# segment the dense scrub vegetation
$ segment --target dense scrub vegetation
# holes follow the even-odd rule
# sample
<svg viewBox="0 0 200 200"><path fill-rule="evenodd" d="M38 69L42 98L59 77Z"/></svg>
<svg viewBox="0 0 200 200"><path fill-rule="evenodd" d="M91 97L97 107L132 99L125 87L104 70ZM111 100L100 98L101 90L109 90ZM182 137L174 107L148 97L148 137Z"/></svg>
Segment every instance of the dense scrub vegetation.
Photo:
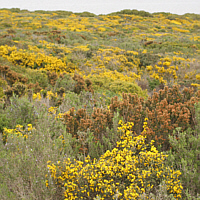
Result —
<svg viewBox="0 0 200 200"><path fill-rule="evenodd" d="M130 10L125 10L107 15L96 15L88 12L76 13L61 11L32 11L16 9L0 9L0 150L0 199L139 199L200 199L200 139L199 135L200 125L200 23L200 16L194 14L176 15L168 13L149 13L144 11Z"/></svg>

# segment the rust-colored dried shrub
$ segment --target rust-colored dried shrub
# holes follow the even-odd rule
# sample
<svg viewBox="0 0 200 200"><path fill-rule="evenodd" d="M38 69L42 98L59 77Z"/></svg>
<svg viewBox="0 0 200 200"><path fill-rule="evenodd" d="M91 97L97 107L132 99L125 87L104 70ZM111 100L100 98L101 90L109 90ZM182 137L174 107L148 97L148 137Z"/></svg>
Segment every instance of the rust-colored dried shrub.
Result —
<svg viewBox="0 0 200 200"><path fill-rule="evenodd" d="M106 132L106 130L107 126L110 130L112 127L113 123L112 118L113 120L113 113L112 113L107 109L94 108L93 110L92 117L92 124L91 131L94 132L95 137L99 140L101 141L103 136Z"/></svg>
<svg viewBox="0 0 200 200"><path fill-rule="evenodd" d="M86 40L88 39L83 35L80 34L79 36L83 39Z"/></svg>
<svg viewBox="0 0 200 200"><path fill-rule="evenodd" d="M78 130L83 131L87 130L87 128L91 128L91 122L90 118L87 113L86 110L87 109L80 109L77 111L76 112L74 107L73 107L68 111L70 112L65 113L63 117L64 118L64 122L66 126L67 132L71 133L74 137L77 137L77 134Z"/></svg>
<svg viewBox="0 0 200 200"><path fill-rule="evenodd" d="M149 128L145 134L147 134L147 140L155 139L157 146L161 144L163 145L163 149L169 149L168 135L171 134L176 127L182 127L183 130L185 130L189 127L194 128L195 124L194 118L195 116L195 112L194 105L200 100L200 94L199 90L195 95L193 88L185 88L181 91L178 86L174 86L170 89L166 86L164 89L153 93L152 97L150 97L145 101L141 98L131 95L123 94L123 98L121 102L114 97L110 106L110 107L115 113L117 109L123 118L125 122L135 122L134 130L136 134L140 134L143 128L142 123L143 125L144 118L148 118L148 126Z"/></svg>
<svg viewBox="0 0 200 200"><path fill-rule="evenodd" d="M93 142L98 143L96 142L100 142L102 145L104 142L104 138L107 137L108 131L105 129L110 128L110 130L113 126L113 115L110 111L106 109L94 108L92 114L87 113L86 109L79 109L75 111L74 107L69 110L69 112L65 113L63 117L63 121L66 126L67 132L71 133L73 137L77 138L75 139L80 139L79 136L80 138L79 132L87 132L89 128L89 130L93 133ZM83 148L81 145L80 152L84 151L84 154L87 153L87 146Z"/></svg>
<svg viewBox="0 0 200 200"><path fill-rule="evenodd" d="M9 34L13 34L11 33L15 34L17 32L13 29L7 29L7 31Z"/></svg>
<svg viewBox="0 0 200 200"><path fill-rule="evenodd" d="M0 73L3 78L11 85L12 85L17 82L20 82L24 84L27 83L28 79L20 74L15 72L12 70L11 70L9 66L4 66L0 65Z"/></svg>
<svg viewBox="0 0 200 200"><path fill-rule="evenodd" d="M75 87L74 88L74 92L78 94L80 94L80 92L86 89L85 85L85 81L84 81L83 77L79 76L81 75L75 74L74 75L73 80L76 81Z"/></svg>
<svg viewBox="0 0 200 200"><path fill-rule="evenodd" d="M56 82L57 78L58 80L58 75L54 72L52 72L52 73L48 71L47 74L49 82L52 86L54 86Z"/></svg>
<svg viewBox="0 0 200 200"><path fill-rule="evenodd" d="M37 93L41 91L42 90L42 86L41 88L38 82L34 83L36 84L31 83L30 82L27 86L28 89L32 89L34 93Z"/></svg>
<svg viewBox="0 0 200 200"><path fill-rule="evenodd" d="M93 91L92 83L90 79L85 79L85 80L87 91L92 92L90 93L94 94L94 89Z"/></svg>
<svg viewBox="0 0 200 200"><path fill-rule="evenodd" d="M77 74L74 74L74 75L73 79L76 83L74 87L74 91L76 94L80 94L82 90L83 91L88 91L92 93L94 93L94 91L92 87L92 83L90 79L83 80L85 79L81 76Z"/></svg>
<svg viewBox="0 0 200 200"><path fill-rule="evenodd" d="M171 135L176 127L182 127L182 130L185 130L190 127L194 130L195 124L195 110L194 105L200 100L200 94L199 90L196 94L192 88L186 88L181 91L178 85L171 88L166 87L158 92L154 91L153 95L146 100L136 94L129 94L123 93L120 101L117 96L116 96L111 99L111 103L108 109L93 108L92 114L87 113L86 109L79 109L77 112L73 107L68 113L64 114L64 122L66 125L67 131L77 138L77 131L85 131L89 128L91 132L93 132L95 138L100 142L105 135L106 138L106 128L113 129L113 118L116 113L118 113L120 118L122 118L124 122L133 122L134 124L132 131L134 131L135 135L139 135L143 132L147 137L147 141L154 140L157 147L162 144L162 149L166 151L170 147L168 139L168 135ZM145 118L148 118L148 128L144 133L144 125Z"/></svg>
<svg viewBox="0 0 200 200"><path fill-rule="evenodd" d="M109 32L108 35L111 36L115 36L119 34L119 32Z"/></svg>
<svg viewBox="0 0 200 200"><path fill-rule="evenodd" d="M74 135L73 136L77 137L77 132L80 131L87 131L88 128L94 133L95 137L99 139L100 140L102 139L102 135L106 132L106 129L107 127L112 128L112 125L113 113L106 109L94 108L92 114L87 113L86 109L77 109L79 110L75 111L74 107L70 109L69 112L65 113L63 117L64 118L64 122L66 125L67 132L69 132Z"/></svg>
<svg viewBox="0 0 200 200"><path fill-rule="evenodd" d="M143 44L146 46L147 46L155 42L153 41L148 41Z"/></svg>
<svg viewBox="0 0 200 200"><path fill-rule="evenodd" d="M124 120L124 122L134 122L134 130L132 130L138 134L140 134L142 131L143 127L143 123L145 116L144 98L142 97L138 97L138 95L136 94L128 94L124 93L122 94L122 98L121 102L117 97L112 98L111 101L110 109L112 113L116 112L117 111L119 112L120 116L122 116Z"/></svg>
<svg viewBox="0 0 200 200"><path fill-rule="evenodd" d="M26 83L28 82L28 78L27 78L20 74L10 69L10 67L5 65L5 66L0 65L0 74L3 79L7 83L5 88L4 93L7 97L6 98L8 101L9 103L9 98L13 96L13 94L18 95L16 96L20 97L25 94L27 87Z"/></svg>

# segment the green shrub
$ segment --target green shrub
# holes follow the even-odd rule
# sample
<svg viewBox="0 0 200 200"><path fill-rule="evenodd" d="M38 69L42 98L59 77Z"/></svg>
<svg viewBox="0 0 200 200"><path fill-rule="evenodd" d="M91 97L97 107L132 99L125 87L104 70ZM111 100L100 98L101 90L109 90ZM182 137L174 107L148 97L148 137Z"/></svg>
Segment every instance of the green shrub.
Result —
<svg viewBox="0 0 200 200"><path fill-rule="evenodd" d="M1 99L4 95L4 92L2 87L0 87L0 97Z"/></svg>
<svg viewBox="0 0 200 200"><path fill-rule="evenodd" d="M147 98L147 92L142 90L136 83L127 82L127 81L116 80L114 81L108 84L110 85L108 86L110 90L116 93L118 93L122 94L124 91L124 93L128 93L137 94L138 96Z"/></svg>
<svg viewBox="0 0 200 200"><path fill-rule="evenodd" d="M38 113L39 116L37 124L34 126L35 130L28 133L28 137L25 138L20 136L19 134L8 134L6 146L2 144L2 134L0 134L0 180L0 196L2 200L19 199L60 199L55 193L55 191L52 187L46 188L45 183L45 176L47 173L46 164L48 160L53 160L56 162L61 159L67 156L73 158L72 156L74 152L74 150L71 145L73 141L71 135L66 133L64 125L54 116L50 116L47 112L45 106L40 105L40 109ZM62 140L59 136L63 134L70 143L66 146L65 153L62 149L63 145ZM26 125L25 128L26 131Z"/></svg>
<svg viewBox="0 0 200 200"><path fill-rule="evenodd" d="M160 85L160 83L159 79L151 79L147 78L147 79L149 83L149 87L152 92L156 87Z"/></svg>
<svg viewBox="0 0 200 200"><path fill-rule="evenodd" d="M123 80L114 80L107 77L99 76L91 76L90 79L92 81L94 90L100 90L100 91L104 90L104 91L108 90L116 94L122 94L123 92L126 93L138 94L138 96L142 97L147 98L147 92L146 90L142 90L136 83L130 82Z"/></svg>
<svg viewBox="0 0 200 200"><path fill-rule="evenodd" d="M121 14L126 15L136 15L144 17L150 17L154 16L150 13L145 11L139 11L135 9L131 10L129 9L126 9L122 10L118 12L111 13L110 15L117 15Z"/></svg>
<svg viewBox="0 0 200 200"><path fill-rule="evenodd" d="M0 134L4 132L3 131L4 127L8 127L9 128L10 127L11 119L7 117L8 116L4 113L0 113Z"/></svg>
<svg viewBox="0 0 200 200"><path fill-rule="evenodd" d="M44 90L48 85L48 78L45 72L43 72L35 70L28 70L26 71L30 73L29 76L29 82L36 84L38 81L39 86L43 88Z"/></svg>
<svg viewBox="0 0 200 200"><path fill-rule="evenodd" d="M191 197L192 195L191 199L195 198L200 197L200 167L199 169L200 163L200 138L199 134L200 120L200 105L199 103L197 107L196 105L196 110L197 126L195 130L187 129L185 132L181 131L181 128L176 128L171 137L169 134L169 141L172 148L169 152L168 163L169 166L173 166L174 168L175 169L180 170L182 174L180 178L185 192L183 193L186 198L187 191Z"/></svg>
<svg viewBox="0 0 200 200"><path fill-rule="evenodd" d="M140 68L144 66L145 67L150 65L154 65L158 62L161 57L155 54L149 53L139 53L137 57L140 59L140 63L139 66Z"/></svg>
<svg viewBox="0 0 200 200"><path fill-rule="evenodd" d="M95 17L96 15L92 13L88 12L84 11L86 12L78 13L73 13L76 15L82 17Z"/></svg>
<svg viewBox="0 0 200 200"><path fill-rule="evenodd" d="M62 87L66 90L64 91L71 91L71 93L74 89L75 85L75 81L71 78L69 74L65 74L65 75L60 76L56 81L54 88L54 90L58 89Z"/></svg>
<svg viewBox="0 0 200 200"><path fill-rule="evenodd" d="M15 96L14 96L10 98L11 105L6 108L4 112L7 119L10 122L9 125L10 128L13 128L18 124L25 126L28 124L35 124L38 116L37 117L37 112L35 108L32 103L30 103L26 97L19 98Z"/></svg>

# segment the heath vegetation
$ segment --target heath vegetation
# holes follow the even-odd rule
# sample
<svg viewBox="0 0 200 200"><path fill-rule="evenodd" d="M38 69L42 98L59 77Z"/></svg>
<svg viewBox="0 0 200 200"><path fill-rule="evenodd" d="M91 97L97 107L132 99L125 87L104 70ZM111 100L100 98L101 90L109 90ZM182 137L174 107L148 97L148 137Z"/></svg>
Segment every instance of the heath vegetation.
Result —
<svg viewBox="0 0 200 200"><path fill-rule="evenodd" d="M168 13L149 13L144 11L130 10L124 10L106 15L97 15L88 12L78 13L63 11L33 11L14 9L0 9L0 167L0 196L1 200L16 199L60 200L89 199L93 200L128 199L175 199L196 200L200 198L200 98L200 15L194 14L177 15Z"/></svg>

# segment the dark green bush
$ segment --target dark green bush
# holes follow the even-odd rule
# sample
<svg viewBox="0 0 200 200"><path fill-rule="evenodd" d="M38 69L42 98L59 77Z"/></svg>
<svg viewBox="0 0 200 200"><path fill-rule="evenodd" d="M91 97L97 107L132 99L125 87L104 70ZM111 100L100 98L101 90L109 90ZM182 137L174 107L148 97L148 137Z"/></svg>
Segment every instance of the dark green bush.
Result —
<svg viewBox="0 0 200 200"><path fill-rule="evenodd" d="M65 91L73 91L75 86L75 81L71 78L69 74L65 74L65 75L59 77L56 81L56 83L54 87L54 90L56 90L62 87L63 89L64 87Z"/></svg>
<svg viewBox="0 0 200 200"><path fill-rule="evenodd" d="M110 90L116 93L118 93L122 94L123 92L126 93L138 94L138 96L141 96L146 98L147 96L147 95L146 91L143 91L136 83L126 82L128 81L115 80L117 81L110 82L109 87Z"/></svg>
<svg viewBox="0 0 200 200"><path fill-rule="evenodd" d="M3 128L6 127L10 127L11 119L7 117L7 115L6 114L1 112L0 115L0 134L3 133Z"/></svg>
<svg viewBox="0 0 200 200"><path fill-rule="evenodd" d="M44 89L48 86L48 78L46 74L46 73L39 71L35 70L31 70L31 73L29 78L29 82L36 84L38 81L38 83L40 86L41 87Z"/></svg>
<svg viewBox="0 0 200 200"><path fill-rule="evenodd" d="M93 17L97 16L93 13L92 13L85 11L86 12L78 13L74 13L74 14L79 16L82 17Z"/></svg>
<svg viewBox="0 0 200 200"><path fill-rule="evenodd" d="M157 55L149 53L139 53L139 55L137 56L140 60L139 68L140 66L140 68L144 66L145 67L149 65L153 65L157 63L161 57Z"/></svg>
<svg viewBox="0 0 200 200"><path fill-rule="evenodd" d="M147 79L149 83L149 87L152 92L156 87L160 85L160 81L157 79L151 79L147 78Z"/></svg>
<svg viewBox="0 0 200 200"><path fill-rule="evenodd" d="M111 15L125 14L130 15L136 15L144 17L150 17L154 16L150 13L145 11L139 11L135 9L131 10L129 9L125 9L123 10L122 10L118 12L111 13Z"/></svg>

